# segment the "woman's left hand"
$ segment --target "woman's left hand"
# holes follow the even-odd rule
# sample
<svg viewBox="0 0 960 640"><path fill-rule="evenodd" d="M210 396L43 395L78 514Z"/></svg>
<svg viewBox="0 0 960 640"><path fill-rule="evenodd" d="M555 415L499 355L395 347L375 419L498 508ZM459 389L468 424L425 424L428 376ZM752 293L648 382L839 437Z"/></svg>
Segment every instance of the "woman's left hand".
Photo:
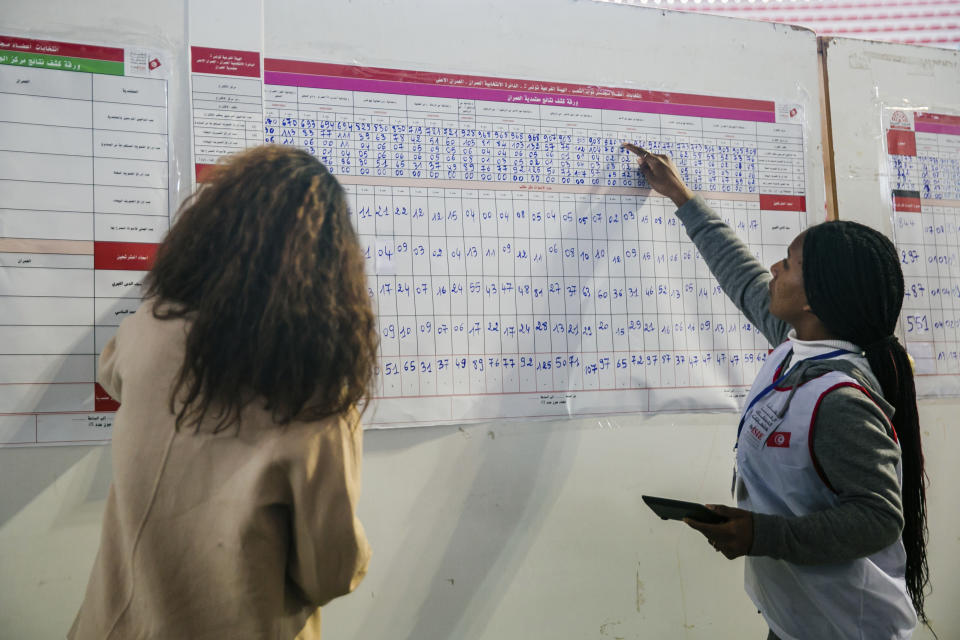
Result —
<svg viewBox="0 0 960 640"><path fill-rule="evenodd" d="M740 509L719 505L706 505L709 509L727 518L726 522L715 524L710 524L685 518L684 522L704 535L714 548L729 559L733 559L748 554L752 546L753 538L753 521L752 512Z"/></svg>

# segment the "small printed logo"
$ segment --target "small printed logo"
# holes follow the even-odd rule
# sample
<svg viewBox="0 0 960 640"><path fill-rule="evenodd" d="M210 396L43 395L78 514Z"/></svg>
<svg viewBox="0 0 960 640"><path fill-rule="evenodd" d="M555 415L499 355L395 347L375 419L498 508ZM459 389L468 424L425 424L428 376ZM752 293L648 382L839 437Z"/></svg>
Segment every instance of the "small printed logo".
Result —
<svg viewBox="0 0 960 640"><path fill-rule="evenodd" d="M894 129L910 131L912 127L908 117L904 111L900 110L896 110L891 113L890 122L890 128Z"/></svg>
<svg viewBox="0 0 960 640"><path fill-rule="evenodd" d="M789 112L789 114L791 118L795 118L798 112L797 108L791 108Z"/></svg>
<svg viewBox="0 0 960 640"><path fill-rule="evenodd" d="M788 432L782 432L778 431L771 434L767 441L767 446L772 447L785 448L789 448L791 434Z"/></svg>
<svg viewBox="0 0 960 640"><path fill-rule="evenodd" d="M157 58L153 58L148 62L148 66L151 71L155 70L161 66L160 62Z"/></svg>

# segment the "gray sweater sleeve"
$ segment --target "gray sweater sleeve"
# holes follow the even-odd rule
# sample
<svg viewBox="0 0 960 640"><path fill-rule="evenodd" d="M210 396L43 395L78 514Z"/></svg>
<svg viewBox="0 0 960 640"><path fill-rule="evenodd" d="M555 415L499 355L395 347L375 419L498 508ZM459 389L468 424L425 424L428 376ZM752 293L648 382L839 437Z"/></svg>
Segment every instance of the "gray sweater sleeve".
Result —
<svg viewBox="0 0 960 640"><path fill-rule="evenodd" d="M723 290L736 306L763 334L770 344L776 346L785 340L790 327L786 324L769 313L769 291L770 273L754 256L749 249L704 201L701 197L697 196L686 203L677 210L676 214L683 224L689 237L695 245Z"/></svg>
<svg viewBox="0 0 960 640"><path fill-rule="evenodd" d="M871 555L899 539L903 525L902 505L896 468L899 458L899 450L882 411L858 389L843 387L828 393L822 401L813 429L813 448L822 476L838 497L838 506L799 517L786 517L754 513L754 540L750 555L774 557L798 564L837 563Z"/></svg>

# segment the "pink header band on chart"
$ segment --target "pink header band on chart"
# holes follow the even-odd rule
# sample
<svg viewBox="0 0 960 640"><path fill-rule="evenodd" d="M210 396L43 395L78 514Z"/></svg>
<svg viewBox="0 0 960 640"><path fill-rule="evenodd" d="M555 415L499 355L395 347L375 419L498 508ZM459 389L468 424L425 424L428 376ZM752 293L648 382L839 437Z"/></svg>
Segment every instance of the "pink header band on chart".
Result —
<svg viewBox="0 0 960 640"><path fill-rule="evenodd" d="M417 83L338 77L267 71L263 74L265 84L311 88L369 92L430 97L483 100L509 103L567 107L596 108L613 110L763 122L775 122L774 112L730 108L593 97L569 96L521 91L430 85Z"/></svg>
<svg viewBox="0 0 960 640"><path fill-rule="evenodd" d="M773 101L627 88L575 84L551 81L530 80L395 69L269 58L264 58L264 71L322 76L396 81L419 84L519 91L586 97L595 97L741 109L756 111L775 111L775 105Z"/></svg>
<svg viewBox="0 0 960 640"><path fill-rule="evenodd" d="M923 111L914 113L915 122L919 123L940 124L958 126L960 126L960 116L956 115L942 114Z"/></svg>
<svg viewBox="0 0 960 640"><path fill-rule="evenodd" d="M916 132L941 134L960 135L960 125L942 124L938 124L927 122L922 122L918 121L914 123Z"/></svg>

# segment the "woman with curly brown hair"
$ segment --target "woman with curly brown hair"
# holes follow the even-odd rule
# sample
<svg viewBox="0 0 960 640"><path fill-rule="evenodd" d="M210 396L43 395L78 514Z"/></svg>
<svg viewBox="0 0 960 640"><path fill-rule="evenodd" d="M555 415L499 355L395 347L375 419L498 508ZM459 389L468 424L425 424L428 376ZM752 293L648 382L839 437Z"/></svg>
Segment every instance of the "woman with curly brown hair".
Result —
<svg viewBox="0 0 960 640"><path fill-rule="evenodd" d="M106 507L101 544L82 606L70 634L70 638L319 638L319 606L353 589L364 576L370 552L355 510L359 493L362 436L357 405L366 401L376 352L375 320L367 293L363 258L348 216L343 189L321 163L303 151L273 145L247 151L216 167L211 179L182 208L146 280L146 299L137 312L123 322L100 356L98 376L102 386L121 404L113 424L113 479Z"/></svg>

